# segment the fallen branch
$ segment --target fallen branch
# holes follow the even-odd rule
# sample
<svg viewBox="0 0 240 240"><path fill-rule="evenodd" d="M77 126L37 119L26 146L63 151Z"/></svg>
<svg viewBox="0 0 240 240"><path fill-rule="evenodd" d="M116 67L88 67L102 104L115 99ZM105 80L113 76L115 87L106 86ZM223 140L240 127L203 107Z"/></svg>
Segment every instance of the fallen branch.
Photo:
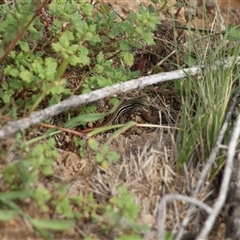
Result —
<svg viewBox="0 0 240 240"><path fill-rule="evenodd" d="M226 228L225 239L240 239L240 230L239 226L240 220L240 203L239 205L240 199L240 184L239 186L240 178L240 161L239 144L237 150L238 152L234 159L233 165L233 169L230 182L229 187L226 203L225 205L226 209L226 214L225 218Z"/></svg>
<svg viewBox="0 0 240 240"><path fill-rule="evenodd" d="M239 114L237 119L236 124L233 130L228 149L226 162L221 185L219 195L213 207L213 211L212 212L206 220L202 229L200 233L197 237L197 240L206 239L216 220L216 219L224 204L226 199L230 181L231 175L233 168L233 162L235 154L237 144L240 134L240 114Z"/></svg>
<svg viewBox="0 0 240 240"><path fill-rule="evenodd" d="M225 121L220 131L216 141L215 146L206 162L206 163L202 171L193 194L193 198L197 198L197 196L201 188L201 187L205 180L208 173L215 161L220 149L221 145L222 142L228 127L229 122L231 119L237 100L240 94L240 90L238 90L233 98L227 114L226 117ZM184 231L188 224L190 220L190 217L194 209L194 205L190 205L189 209L187 211L185 218L183 219L181 228L180 228L177 237L176 235L176 240L180 240L183 235Z"/></svg>
<svg viewBox="0 0 240 240"><path fill-rule="evenodd" d="M96 90L89 93L77 96L74 96L59 103L46 108L42 110L33 112L27 117L7 124L0 129L0 140L19 131L22 131L47 119L69 110L78 106L85 103L89 103L112 95L122 93L131 90L145 87L146 86L161 82L184 78L188 75L195 75L201 72L202 67L192 67L192 68L163 73L158 74L144 77L125 82L101 89Z"/></svg>
<svg viewBox="0 0 240 240"><path fill-rule="evenodd" d="M162 82L170 81L183 78L190 75L193 76L197 74L202 73L207 67L201 66L195 66L197 67L187 68L182 70L178 70L170 72L162 73L157 74L139 78L122 83L96 90L90 93L85 94L78 96L74 96L59 103L46 108L42 110L33 112L28 117L12 122L10 122L2 127L0 130L0 139L3 139L19 131L22 131L47 119L69 110L78 106L85 103L89 103L106 97L125 92L135 89L143 88L143 87ZM240 57L236 58L232 57L233 58L224 59L215 63L212 67L207 66L212 69L216 69L216 67L227 67L231 65L233 61L239 61Z"/></svg>
<svg viewBox="0 0 240 240"><path fill-rule="evenodd" d="M171 201L176 200L188 202L201 208L207 212L209 214L211 214L213 210L213 209L203 202L195 198L194 198L179 194L167 194L165 195L164 195L158 205L158 239L163 239L164 237L164 231L165 221L166 213L165 215L166 209L166 204Z"/></svg>

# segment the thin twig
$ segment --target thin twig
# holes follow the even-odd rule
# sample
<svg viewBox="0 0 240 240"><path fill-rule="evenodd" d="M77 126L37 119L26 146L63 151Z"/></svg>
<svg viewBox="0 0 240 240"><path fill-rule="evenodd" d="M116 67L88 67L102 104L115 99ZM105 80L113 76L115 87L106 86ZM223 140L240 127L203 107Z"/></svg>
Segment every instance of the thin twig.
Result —
<svg viewBox="0 0 240 240"><path fill-rule="evenodd" d="M70 129L60 127L50 124L45 123L41 123L40 125L47 128L52 129L61 130L59 131L66 132L72 134L76 136L84 137L85 135L83 133Z"/></svg>
<svg viewBox="0 0 240 240"><path fill-rule="evenodd" d="M144 124L139 123L135 125L138 127L141 127L154 128L168 129L181 130L179 127L168 126L164 125L151 124L147 124L149 123Z"/></svg>
<svg viewBox="0 0 240 240"><path fill-rule="evenodd" d="M158 206L158 239L162 239L164 235L163 227L161 226L164 226L165 219L164 215L166 203L173 200L185 201L197 206L203 209L208 213L211 214L213 211L213 209L206 204L199 200L195 198L194 198L179 194L167 194L163 196Z"/></svg>

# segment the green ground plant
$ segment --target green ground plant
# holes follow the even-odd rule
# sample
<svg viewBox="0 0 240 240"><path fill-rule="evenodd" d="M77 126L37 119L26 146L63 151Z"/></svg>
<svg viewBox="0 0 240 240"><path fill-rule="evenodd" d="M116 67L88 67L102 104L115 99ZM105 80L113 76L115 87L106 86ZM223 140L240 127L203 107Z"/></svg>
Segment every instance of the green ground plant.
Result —
<svg viewBox="0 0 240 240"><path fill-rule="evenodd" d="M117 14L105 5L100 5L100 12L94 13L93 5L84 1L67 1L63 4L56 2L51 3L48 7L48 14L53 17L51 26L45 27L39 18L35 17L35 22L29 26L27 32L23 33L23 37L18 39L6 35L8 26L16 24L17 21L21 22L25 21L24 27L28 23L24 13L41 9L38 4L29 2L20 1L12 10L9 5L4 5L0 10L2 15L7 15L0 27L0 32L2 35L2 44L0 48L0 53L2 53L3 71L8 82L2 82L1 98L4 103L7 112L14 103L17 107L17 112L23 111L26 115L38 108L39 104L48 99L48 104L52 104L72 94L66 86L66 81L62 77L66 70L77 65L80 79L84 78L80 93L88 92L95 89L111 85L115 83L128 80L138 76L138 72L131 72L129 68L133 63L133 54L130 52L131 48L141 48L140 41L142 39L149 45L154 44L153 39L153 31L158 20L152 8L146 9L140 5L138 13L130 13L128 19L121 21L117 21ZM8 56L4 56L4 50L6 45L13 46ZM121 60L124 62L126 67L122 65L118 67L116 63ZM14 32L24 32L24 29L13 29ZM21 97L28 91L28 96L24 98ZM16 48L14 48L13 42L16 42ZM87 69L84 74L80 72ZM115 62L116 67L112 67Z"/></svg>
<svg viewBox="0 0 240 240"><path fill-rule="evenodd" d="M226 31L225 35L220 41L217 47L213 51L211 48L207 52L204 44L202 43L199 56L205 55L203 62L204 66L208 66L201 77L193 77L189 76L186 80L181 82L178 86L181 96L182 107L181 112L181 120L180 127L184 130L180 132L178 140L179 154L179 166L193 158L198 161L204 162L209 155L215 143L226 116L230 101L233 94L237 89L239 84L239 68L236 63L240 48L239 42L240 34L239 30L235 27L230 26ZM212 35L206 35L205 37L210 45L214 43L216 46L216 39L212 39ZM223 60L226 56L232 57L231 61L228 62L229 66L227 68ZM223 157L219 156L218 164L216 166L222 167ZM229 47L225 47L228 41L229 46L234 45L234 48ZM227 142L228 138L224 140ZM199 64L202 63L198 60Z"/></svg>
<svg viewBox="0 0 240 240"><path fill-rule="evenodd" d="M119 21L116 13L106 5L100 4L94 5L84 0L77 0L73 1L53 1L50 5L48 1L18 1L13 4L0 4L0 62L1 66L0 115L12 120L18 119L27 116L34 111L53 104L69 97L74 94L80 94L137 77L140 73L129 70L134 60L131 51L142 47L139 42L143 41L148 45L154 45L152 32L159 21L153 6L146 8L140 5L138 13L131 12L126 20ZM112 203L105 206L97 204L91 193L84 196L68 196L67 191L68 185L55 184L51 191L45 186L37 184L39 178L53 175L52 167L58 156L58 152L54 147L55 142L51 137L61 131L51 130L42 135L30 138L31 129L28 131L17 134L13 142L8 143L1 148L0 162L2 165L12 152L15 156L11 163L5 165L3 169L3 179L4 183L0 197L0 221L9 221L19 216L26 220L46 239L51 239L51 231L55 230L62 231L73 228L75 220L90 221L98 221L101 226L103 232L108 232L120 226L122 217L125 221L124 227L131 229L131 235L122 236L118 239L126 239L130 237L139 238L139 234L143 228L135 222L140 209L134 202L133 197L127 192L126 188L120 188ZM56 216L52 219L32 218L21 207L22 200L31 199L32 203L37 204L40 208L42 213L51 211ZM93 119L99 119L103 115L91 117L88 113L96 110L95 106L87 106L82 108L84 119L74 119L69 115L65 127L72 127ZM116 152L111 152L106 156L109 147L105 144L96 155L97 162L105 164L107 160L114 160L118 158ZM78 75L75 81L78 90L74 93L68 86L69 82L65 74L70 71L76 71ZM76 145L81 150L85 143L84 141ZM106 224L108 219L114 219L111 225ZM44 17L43 11L47 11L48 17ZM89 145L94 149L97 145L93 143ZM78 212L73 211L74 206L78 208ZM3 118L1 118L1 127L4 123ZM100 217L104 212L104 218Z"/></svg>
<svg viewBox="0 0 240 240"><path fill-rule="evenodd" d="M133 50L142 49L142 42L150 46L154 44L153 32L159 22L158 13L153 5L146 8L140 5L137 13L130 11L128 18L120 20L118 14L105 4L92 4L84 0L63 1L46 1L17 1L13 4L0 4L0 62L1 66L0 95L0 125L3 126L7 121L16 120L27 116L34 111L54 104L75 94L79 95L97 89L137 77L140 73L130 69L134 61ZM13 140L1 143L0 164L4 165L2 170L3 182L0 195L0 221L9 221L19 216L27 221L46 239L51 239L53 230L63 231L73 228L76 221L89 222L96 222L103 236L120 229L123 233L117 239L139 239L147 227L137 222L140 208L127 188L122 186L117 189L115 195L110 197L105 205L97 201L87 190L85 195L68 196L68 185L59 183L51 186L51 191L45 186L38 183L38 178L53 177L53 165L59 153L55 148L55 143L52 137L62 131L50 129L39 135L34 135L38 126L17 134ZM193 157L204 162L212 149L224 120L229 102L239 83L239 68L235 64L240 51L239 43L226 51L226 41L232 43L239 41L240 35L236 28L230 26L215 49L206 51L206 42L213 42L210 34L203 37L207 40L201 42L199 51L194 48L194 41L189 33L189 52L185 53L183 61L189 66L199 63L209 67L201 77L188 77L175 85L181 100L180 132L178 136L178 160L179 168ZM87 144L94 152L97 164L104 168L108 167L109 162L117 160L119 156L108 148L107 142L101 146L95 139L89 138L87 142L82 139L74 139L74 144L80 156L84 156L84 149ZM63 127L70 129L90 121L96 121L107 114L88 114L96 111L96 106L82 106L82 108L73 114L68 113ZM26 213L20 205L29 199L40 208L42 214L51 212L52 219L35 218ZM226 56L233 56L233 61L229 67L224 69L222 64L214 68L214 63ZM113 134L111 139L136 123L129 122ZM222 166L223 160L220 156L217 166ZM171 233L167 232L165 239L172 239ZM174 51L178 51L177 40ZM92 238L84 236L86 240ZM164 6L167 1L162 1ZM45 18L44 11L48 14Z"/></svg>

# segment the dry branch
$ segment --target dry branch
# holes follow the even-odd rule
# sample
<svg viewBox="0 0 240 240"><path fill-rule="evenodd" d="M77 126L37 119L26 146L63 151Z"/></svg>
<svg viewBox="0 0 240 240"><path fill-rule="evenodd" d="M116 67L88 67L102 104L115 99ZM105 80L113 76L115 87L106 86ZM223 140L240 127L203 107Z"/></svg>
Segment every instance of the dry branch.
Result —
<svg viewBox="0 0 240 240"><path fill-rule="evenodd" d="M59 103L46 108L42 110L33 112L27 117L7 124L0 129L0 139L3 139L19 131L22 131L47 119L69 110L78 106L85 103L89 103L112 95L126 92L130 90L137 89L154 84L167 81L170 81L183 78L190 75L193 76L200 73L210 66L197 66L196 67L188 68L182 70L178 70L170 72L156 74L132 80L94 91L90 93L72 97ZM233 56L232 58L224 59L215 63L212 67L213 70L217 67L227 67L231 65L234 60L239 62L240 58L239 56L236 60Z"/></svg>
<svg viewBox="0 0 240 240"><path fill-rule="evenodd" d="M235 157L234 159L233 166L233 170L229 187L226 204L226 217L225 215L226 230L225 239L240 239L240 184L239 186L240 180L240 162L239 145L238 147L238 152Z"/></svg>
<svg viewBox="0 0 240 240"><path fill-rule="evenodd" d="M146 86L157 83L162 82L184 78L188 75L195 75L201 72L202 67L192 67L192 68L157 74L136 79L132 80L122 83L96 90L89 93L77 96L74 96L57 104L53 105L42 110L31 113L28 117L12 122L10 122L4 126L0 130L0 140L19 131L22 131L47 119L69 110L78 106L85 103L89 103L112 95L122 93L131 90L140 88L140 89Z"/></svg>
<svg viewBox="0 0 240 240"><path fill-rule="evenodd" d="M225 121L220 131L216 141L215 146L206 162L206 163L202 171L199 179L196 185L196 187L194 191L193 197L196 198L201 188L201 187L205 180L208 173L215 161L221 147L222 142L228 127L229 122L231 119L237 100L240 94L240 91L238 90L233 98L227 114L226 117ZM184 231L188 224L190 220L190 217L194 209L194 205L190 205L185 217L182 222L182 225L180 229L176 238L176 240L180 240L183 235Z"/></svg>
<svg viewBox="0 0 240 240"><path fill-rule="evenodd" d="M158 206L158 239L163 239L164 237L164 225L166 213L166 204L171 201L176 200L188 202L199 207L203 209L209 214L211 214L213 209L206 204L195 198L193 198L179 194L167 194L163 196Z"/></svg>
<svg viewBox="0 0 240 240"><path fill-rule="evenodd" d="M215 222L217 217L225 202L227 195L228 190L233 167L233 162L235 154L237 144L240 134L240 114L239 114L237 119L236 124L233 130L228 149L226 162L225 165L224 172L219 195L213 207L213 211L212 212L206 220L203 227L201 232L200 233L197 238L197 240L206 239Z"/></svg>

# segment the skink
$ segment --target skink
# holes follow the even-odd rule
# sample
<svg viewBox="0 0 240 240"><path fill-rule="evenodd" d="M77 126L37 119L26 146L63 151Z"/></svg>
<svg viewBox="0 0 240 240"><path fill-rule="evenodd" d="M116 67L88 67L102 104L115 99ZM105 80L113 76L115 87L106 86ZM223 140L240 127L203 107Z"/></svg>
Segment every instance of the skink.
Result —
<svg viewBox="0 0 240 240"><path fill-rule="evenodd" d="M133 99L131 100L126 100L121 103L120 103L115 112L111 113L107 118L102 124L95 127L89 128L82 131L84 133L89 132L101 127L105 127L110 125L115 122L117 122L118 119L126 113L128 112L132 112L136 111L139 107L143 107L146 106L143 99Z"/></svg>

